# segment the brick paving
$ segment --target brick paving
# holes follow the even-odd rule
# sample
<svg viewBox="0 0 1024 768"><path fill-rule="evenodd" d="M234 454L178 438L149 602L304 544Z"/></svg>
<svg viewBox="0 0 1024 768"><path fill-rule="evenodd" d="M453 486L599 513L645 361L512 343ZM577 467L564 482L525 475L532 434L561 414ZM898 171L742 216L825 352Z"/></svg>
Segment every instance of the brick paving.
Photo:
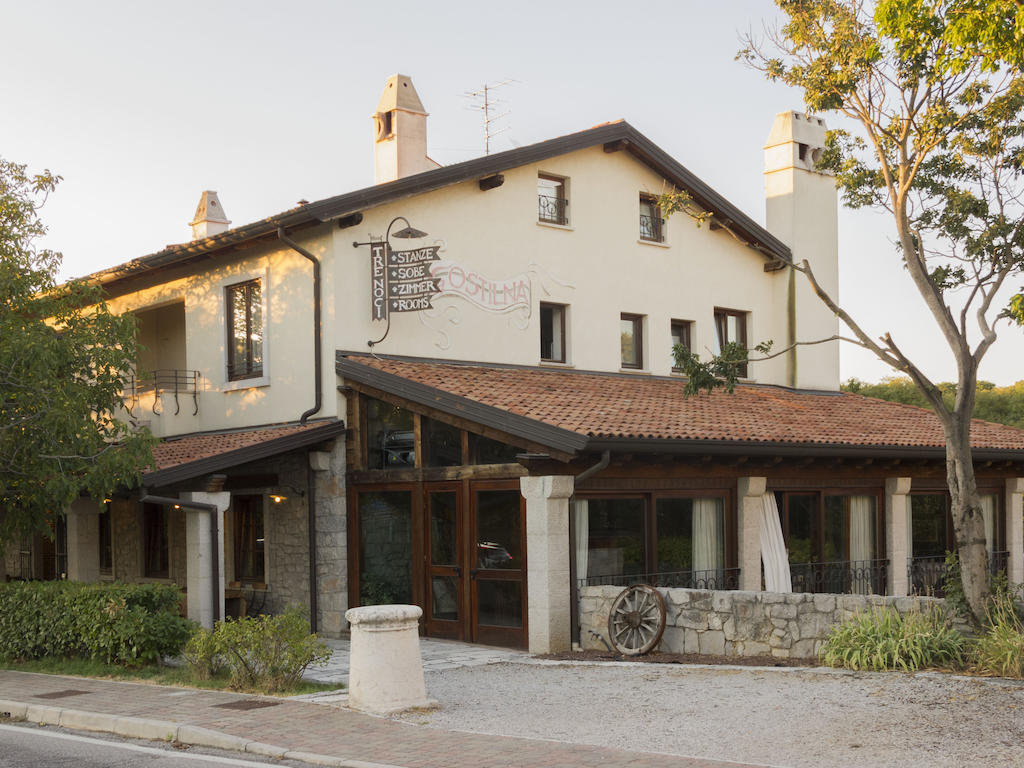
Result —
<svg viewBox="0 0 1024 768"><path fill-rule="evenodd" d="M741 765L736 763L535 740L436 730L304 701L280 700L279 705L243 711L221 708L216 705L258 697L230 693L9 671L0 671L0 699L84 711L151 719L193 725L287 749L406 768L571 768L645 766L652 768L721 768ZM82 693L62 698L44 698L48 694L72 690Z"/></svg>

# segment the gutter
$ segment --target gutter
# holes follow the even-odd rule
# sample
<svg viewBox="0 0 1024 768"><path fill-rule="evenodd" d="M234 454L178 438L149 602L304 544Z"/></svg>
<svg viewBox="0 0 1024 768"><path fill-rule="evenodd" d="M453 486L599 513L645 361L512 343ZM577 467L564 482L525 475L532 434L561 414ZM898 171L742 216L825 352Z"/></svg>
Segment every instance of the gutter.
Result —
<svg viewBox="0 0 1024 768"><path fill-rule="evenodd" d="M318 259L294 241L288 238L283 227L279 226L277 230L278 240L313 263L314 319L314 364L315 398L313 406L301 414L299 423L305 425L309 417L321 410L323 390L322 373L321 303L321 266Z"/></svg>

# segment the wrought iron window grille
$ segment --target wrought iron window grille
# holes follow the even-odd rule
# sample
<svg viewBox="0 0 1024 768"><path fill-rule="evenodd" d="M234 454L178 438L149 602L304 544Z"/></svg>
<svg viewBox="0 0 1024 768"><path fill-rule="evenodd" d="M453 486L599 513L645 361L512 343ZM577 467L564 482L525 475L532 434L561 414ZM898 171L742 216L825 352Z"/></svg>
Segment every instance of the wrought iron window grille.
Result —
<svg viewBox="0 0 1024 768"><path fill-rule="evenodd" d="M564 198L545 195L538 195L538 219L542 222L564 225L568 224L567 213L568 201Z"/></svg>
<svg viewBox="0 0 1024 768"><path fill-rule="evenodd" d="M162 394L173 394L175 405L174 415L180 414L180 396L191 396L193 400L193 416L198 414L198 399L200 372L193 370L157 369L149 376L137 378L133 376L128 379L125 399L131 401L127 409L131 413L140 403L144 396L152 396L151 411L157 415L161 415L160 405Z"/></svg>
<svg viewBox="0 0 1024 768"><path fill-rule="evenodd" d="M664 242L664 227L665 221L663 218L642 214L640 214L640 239L655 242Z"/></svg>

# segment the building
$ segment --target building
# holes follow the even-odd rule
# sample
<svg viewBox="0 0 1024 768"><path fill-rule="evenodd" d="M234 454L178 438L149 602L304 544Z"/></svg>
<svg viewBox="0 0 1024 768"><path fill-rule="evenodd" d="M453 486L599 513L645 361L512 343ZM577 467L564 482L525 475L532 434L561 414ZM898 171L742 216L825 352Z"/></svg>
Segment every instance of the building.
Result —
<svg viewBox="0 0 1024 768"><path fill-rule="evenodd" d="M807 258L825 289L838 290L836 193L831 179L812 168L824 142L824 122L792 111L777 115L765 149L767 227L763 228L624 121L441 168L426 156L426 114L408 76L390 78L374 118L377 184L232 229L215 192L203 193L190 241L96 274L116 311L135 313L143 346L126 413L164 438L143 485L109 500L80 500L65 518L66 571L71 578L171 579L187 587L188 614L207 623L229 611L278 610L291 601L309 605L316 628L329 636L343 631L345 608L373 602L411 602L423 606L425 634L544 651L568 647L579 597L589 587L645 580L678 588L899 595L935 593L951 538L940 426L928 411L839 392L837 344L803 347L768 361L752 362L738 391L686 398L669 350L678 342L701 353L731 341L787 343L833 335L838 323L785 264ZM1024 432L978 422L972 439L988 515L992 566L1023 582ZM682 215L664 221L653 200L666 188L684 189L710 218L701 228ZM24 574L24 554L12 553L7 572Z"/></svg>

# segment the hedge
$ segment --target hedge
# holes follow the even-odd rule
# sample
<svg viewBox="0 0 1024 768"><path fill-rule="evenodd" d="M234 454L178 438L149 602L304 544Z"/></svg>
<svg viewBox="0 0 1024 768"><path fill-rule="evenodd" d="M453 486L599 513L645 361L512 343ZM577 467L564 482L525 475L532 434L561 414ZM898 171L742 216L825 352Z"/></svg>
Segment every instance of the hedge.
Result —
<svg viewBox="0 0 1024 768"><path fill-rule="evenodd" d="M0 585L0 659L9 660L37 659L44 657L86 657L109 663L141 664L158 661L162 656L178 656L192 631L192 624L178 615L181 592L175 585L85 584L58 581L54 582L13 582Z"/></svg>

